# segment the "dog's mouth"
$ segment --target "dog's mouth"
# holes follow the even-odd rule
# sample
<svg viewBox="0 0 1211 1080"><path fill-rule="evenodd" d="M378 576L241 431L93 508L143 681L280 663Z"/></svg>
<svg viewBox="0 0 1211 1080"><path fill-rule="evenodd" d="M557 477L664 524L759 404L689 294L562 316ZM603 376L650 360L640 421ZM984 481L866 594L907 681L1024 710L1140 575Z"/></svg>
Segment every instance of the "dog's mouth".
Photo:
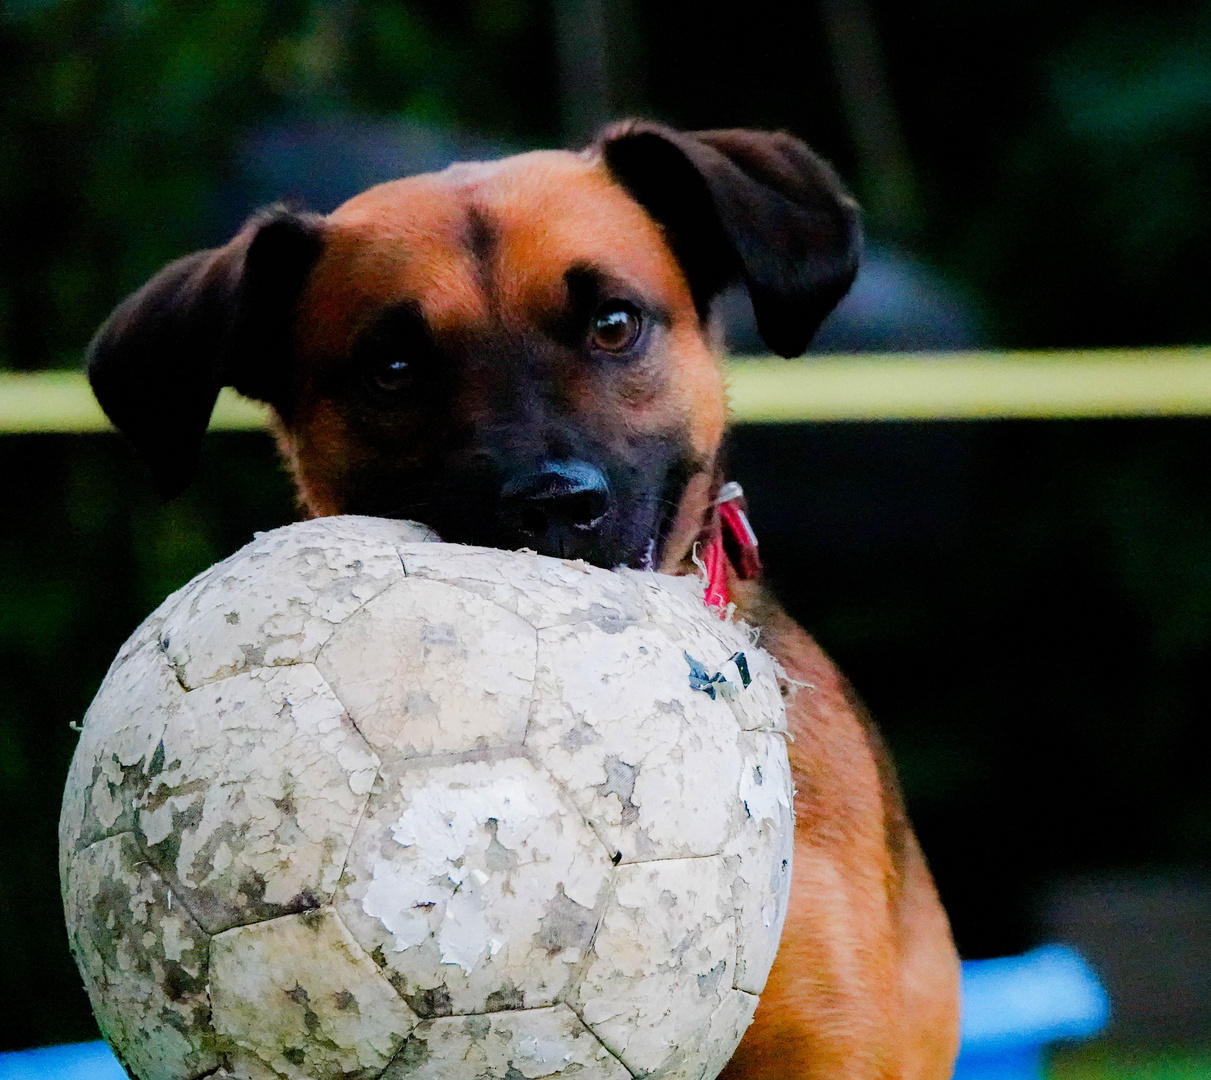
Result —
<svg viewBox="0 0 1211 1080"><path fill-rule="evenodd" d="M424 479L417 475L396 475L394 484L381 475L352 486L363 496L347 500L346 512L417 521L433 529L446 542L512 550L527 549L556 558L577 559L608 569L655 570L661 563L689 481L699 470L688 456L667 445L661 455L649 453L640 461L597 466L586 459L542 459L537 465L507 469L483 454L464 460L459 468L443 469Z"/></svg>
<svg viewBox="0 0 1211 1080"><path fill-rule="evenodd" d="M689 482L699 468L684 458L679 458L667 472L657 499L654 517L654 527L642 545L638 559L627 564L632 569L654 571L660 565L667 550L669 538Z"/></svg>

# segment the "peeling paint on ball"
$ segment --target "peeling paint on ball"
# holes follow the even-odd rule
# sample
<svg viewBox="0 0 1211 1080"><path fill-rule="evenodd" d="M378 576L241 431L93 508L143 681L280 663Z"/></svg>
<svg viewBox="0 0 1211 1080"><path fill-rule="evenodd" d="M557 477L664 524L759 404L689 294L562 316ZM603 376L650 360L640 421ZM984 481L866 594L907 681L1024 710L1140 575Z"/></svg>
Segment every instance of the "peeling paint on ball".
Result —
<svg viewBox="0 0 1211 1080"><path fill-rule="evenodd" d="M167 599L122 648L86 717L67 785L60 825L60 869L70 942L103 1033L138 1080L484 1080L675 1078L713 1080L751 1020L777 949L789 891L793 826L779 671L746 630L705 609L699 582L438 542L420 525L348 516L307 522L265 534ZM686 652L714 670L744 650L753 685L716 699L690 688Z"/></svg>

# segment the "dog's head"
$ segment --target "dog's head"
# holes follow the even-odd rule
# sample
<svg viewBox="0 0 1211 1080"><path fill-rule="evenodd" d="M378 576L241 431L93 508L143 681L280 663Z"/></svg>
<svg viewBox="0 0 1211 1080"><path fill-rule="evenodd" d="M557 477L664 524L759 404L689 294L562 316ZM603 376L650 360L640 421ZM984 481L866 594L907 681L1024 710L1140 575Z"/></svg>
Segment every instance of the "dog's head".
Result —
<svg viewBox="0 0 1211 1080"><path fill-rule="evenodd" d="M536 550L606 565L671 565L684 558L708 515L726 417L724 382L709 330L711 300L732 282L747 286L761 333L773 352L798 355L854 278L860 246L857 208L829 167L792 136L736 130L683 134L651 123L616 125L584 153L538 152L383 184L359 195L327 217L274 210L255 216L228 245L174 262L116 309L89 347L89 374L100 403L148 462L162 492L170 497L189 483L218 390L226 384L273 407L281 448L293 471L301 502L311 514L355 513L412 518L430 525L447 541Z"/></svg>

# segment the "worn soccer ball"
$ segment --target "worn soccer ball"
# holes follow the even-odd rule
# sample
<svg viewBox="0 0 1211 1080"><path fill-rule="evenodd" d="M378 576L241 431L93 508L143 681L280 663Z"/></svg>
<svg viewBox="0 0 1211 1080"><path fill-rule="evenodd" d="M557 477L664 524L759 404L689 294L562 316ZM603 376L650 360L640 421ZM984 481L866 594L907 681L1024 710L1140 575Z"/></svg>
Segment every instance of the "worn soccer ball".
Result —
<svg viewBox="0 0 1211 1080"><path fill-rule="evenodd" d="M102 1030L129 1071L141 1080L403 1078L415 1080L711 1078L725 1065L752 1017L778 945L790 880L792 791L784 740L785 716L777 667L740 627L704 607L699 582L516 553L440 544L417 525L348 516L311 521L265 534L170 597L121 649L86 717L67 785L60 827L62 888L71 944Z"/></svg>

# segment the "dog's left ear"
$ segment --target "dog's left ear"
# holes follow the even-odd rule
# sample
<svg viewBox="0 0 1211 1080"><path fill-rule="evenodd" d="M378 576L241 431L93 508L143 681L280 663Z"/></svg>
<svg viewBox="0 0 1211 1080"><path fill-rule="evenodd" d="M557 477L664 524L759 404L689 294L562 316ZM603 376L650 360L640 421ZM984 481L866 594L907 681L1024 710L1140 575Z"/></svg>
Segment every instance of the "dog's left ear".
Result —
<svg viewBox="0 0 1211 1080"><path fill-rule="evenodd" d="M596 145L608 170L664 229L669 244L685 271L700 317L706 318L712 300L725 286L741 280L749 291L760 332L771 350L788 358L803 353L820 324L847 291L857 271L862 245L858 207L831 167L798 139L786 134L737 129L683 133L654 123L627 121L607 129Z"/></svg>
<svg viewBox="0 0 1211 1080"><path fill-rule="evenodd" d="M163 498L173 498L187 486L197 468L203 436L221 388L230 385L248 397L267 402L284 416L290 333L294 305L323 244L323 218L275 207L254 216L228 244L176 260L118 306L95 335L86 354L87 373L97 399L113 423L128 437L149 468Z"/></svg>

